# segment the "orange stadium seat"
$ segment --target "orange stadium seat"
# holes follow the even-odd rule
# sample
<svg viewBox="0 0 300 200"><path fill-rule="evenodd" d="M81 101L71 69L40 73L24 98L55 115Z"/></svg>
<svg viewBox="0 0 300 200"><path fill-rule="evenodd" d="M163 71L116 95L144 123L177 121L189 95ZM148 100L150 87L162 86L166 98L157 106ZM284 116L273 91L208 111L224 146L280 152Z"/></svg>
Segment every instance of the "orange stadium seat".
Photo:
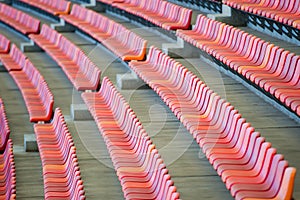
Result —
<svg viewBox="0 0 300 200"><path fill-rule="evenodd" d="M62 14L67 14L70 12L71 6L71 2L63 0L50 0L52 1L46 0L19 0L22 2L46 11L56 16Z"/></svg>
<svg viewBox="0 0 300 200"><path fill-rule="evenodd" d="M15 167L13 151L12 141L9 139L4 150L3 154L0 154L0 199L11 200L15 200L16 198L16 178Z"/></svg>
<svg viewBox="0 0 300 200"><path fill-rule="evenodd" d="M5 150L7 142L9 138L10 133L10 129L8 123L5 112L5 108L1 98L0 99L0 125L1 123L0 130L0 152L3 152Z"/></svg>
<svg viewBox="0 0 300 200"><path fill-rule="evenodd" d="M54 99L52 94L48 87L48 86L44 79L39 72L29 60L27 59L24 64L21 71L11 71L10 74L13 79L18 86L22 94L28 111L30 116L30 121L32 122L45 121L49 121L52 117Z"/></svg>
<svg viewBox="0 0 300 200"><path fill-rule="evenodd" d="M193 30L178 30L177 35L181 38L213 56L244 78L248 80L252 84L257 86L269 94L300 116L298 108L299 106L299 99L300 77L299 73L295 73L300 67L299 56L296 55L238 29L228 25L209 19L202 15L198 15L197 22ZM291 102L293 102L293 106L291 106Z"/></svg>
<svg viewBox="0 0 300 200"><path fill-rule="evenodd" d="M184 29L188 29L190 26L192 14L192 10L173 4L169 2L160 0L142 1L129 0L120 3L116 2L112 3L112 7L113 6L132 14L143 18L158 26L168 30Z"/></svg>
<svg viewBox="0 0 300 200"><path fill-rule="evenodd" d="M179 199L179 192L178 194L164 163L138 119L125 100L117 91L109 79L105 77L102 82L100 91L96 93L83 93L82 96L96 122L105 142L113 163L115 169L120 181L126 199Z"/></svg>
<svg viewBox="0 0 300 200"><path fill-rule="evenodd" d="M269 160L276 156L274 150L270 155L266 156L266 152L271 148L271 144L265 141L254 129L232 106L211 90L207 86L184 67L180 64L154 47L151 47L148 54L146 61L131 61L129 65L164 101L170 108L181 122L186 126L200 146L208 159L223 180L233 196L237 199L242 199L247 198L252 199L261 198L265 195L269 198L286 195L283 199L290 199L292 195L295 168L288 167L287 162L282 159L277 162ZM253 174L249 180L245 178L239 182L242 173L249 174ZM264 167L256 162L261 159L264 163ZM289 186L283 185L281 180L289 183Z"/></svg>
<svg viewBox="0 0 300 200"><path fill-rule="evenodd" d="M109 49L123 60L125 61L134 60L143 60L145 56L146 52L147 41L143 39L123 26L107 18L100 14L82 7L78 5L73 5L70 15L61 15L61 17L69 23L84 31L96 40L101 43Z"/></svg>
<svg viewBox="0 0 300 200"><path fill-rule="evenodd" d="M12 7L2 3L0 3L0 21L1 21L9 25L23 34L38 33L40 29L40 21L23 12L16 9Z"/></svg>
<svg viewBox="0 0 300 200"><path fill-rule="evenodd" d="M59 108L56 108L54 116L52 122L48 124L35 124L34 128L36 135L38 145L42 162L43 170L44 185L45 199L81 199L81 200L85 199L85 194L82 180L81 180L79 167L76 155L76 150L70 133L66 124L63 116Z"/></svg>
<svg viewBox="0 0 300 200"><path fill-rule="evenodd" d="M89 58L75 45L66 38L59 33L52 29L48 26L44 24L39 35L32 34L28 36L50 55L59 65L77 90L96 90L99 85L101 71L95 64L91 62Z"/></svg>
<svg viewBox="0 0 300 200"><path fill-rule="evenodd" d="M0 54L4 54L9 53L10 47L10 41L4 36L0 34Z"/></svg>
<svg viewBox="0 0 300 200"><path fill-rule="evenodd" d="M281 1L265 0L249 0L245 1L231 0L223 0L223 3L234 8L238 9L264 17L272 19L281 23L286 24L295 28L300 29L300 1L298 0Z"/></svg>
<svg viewBox="0 0 300 200"><path fill-rule="evenodd" d="M0 54L0 60L4 66L7 70L8 71L18 71L22 70L24 64L27 57L25 56L15 44L13 44L10 50L9 54Z"/></svg>

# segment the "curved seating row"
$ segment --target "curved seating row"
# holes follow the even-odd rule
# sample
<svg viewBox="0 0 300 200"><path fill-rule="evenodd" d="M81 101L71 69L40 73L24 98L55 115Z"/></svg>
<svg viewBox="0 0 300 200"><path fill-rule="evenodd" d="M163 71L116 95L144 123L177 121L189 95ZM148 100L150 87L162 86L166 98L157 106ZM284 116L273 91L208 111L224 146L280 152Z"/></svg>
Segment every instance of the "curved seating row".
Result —
<svg viewBox="0 0 300 200"><path fill-rule="evenodd" d="M16 179L15 168L13 152L12 145L12 141L9 139L4 150L3 154L0 154L0 199L7 200L12 200L16 199Z"/></svg>
<svg viewBox="0 0 300 200"><path fill-rule="evenodd" d="M7 24L20 32L25 35L27 35L31 33L38 33L40 29L40 21L23 12L5 4L1 3L0 4L0 21L5 22L3 23Z"/></svg>
<svg viewBox="0 0 300 200"><path fill-rule="evenodd" d="M59 108L56 108L54 116L52 122L47 124L35 124L34 128L43 168L44 189L45 199L49 200L52 199L67 199L71 200L76 199L85 199L85 194L84 190L83 183L80 176L80 170L78 164L76 155L76 151L71 135L68 129L63 116Z"/></svg>
<svg viewBox="0 0 300 200"><path fill-rule="evenodd" d="M0 152L3 152L5 150L8 139L9 139L10 131L8 123L5 112L5 108L1 98L0 99Z"/></svg>
<svg viewBox="0 0 300 200"><path fill-rule="evenodd" d="M61 14L67 14L70 12L71 6L71 2L63 0L50 0L52 1L46 0L17 0L19 1L27 4L31 6L36 7L38 8L54 15L57 16Z"/></svg>
<svg viewBox="0 0 300 200"><path fill-rule="evenodd" d="M12 46L8 54L0 54L0 60L8 72L9 71L16 71L22 70L22 68L26 59L27 58L19 48L14 44L12 44Z"/></svg>
<svg viewBox="0 0 300 200"><path fill-rule="evenodd" d="M35 43L49 54L59 65L65 73L69 80L73 83L74 87L78 90L96 90L99 85L101 71L99 69L78 47L66 38L61 34L57 32L48 26L44 24L39 35L33 34L28 35Z"/></svg>
<svg viewBox="0 0 300 200"><path fill-rule="evenodd" d="M51 119L53 110L54 99L52 94L48 87L48 86L44 79L39 72L20 50L13 44L11 50L9 54L0 55L0 59L3 64L10 74L19 88L21 92L25 102L29 115L31 122L48 121Z"/></svg>
<svg viewBox="0 0 300 200"><path fill-rule="evenodd" d="M181 38L204 51L213 56L223 63L236 73L254 85L261 89L300 116L300 57L285 50L238 29L220 22L207 18L202 15L198 15L197 22L193 30L178 30L176 34Z"/></svg>
<svg viewBox="0 0 300 200"><path fill-rule="evenodd" d="M207 87L202 81L180 64L155 48L151 46L146 61L131 61L129 65L163 100L190 132L201 148L232 194L237 199L291 199L293 191L296 169L288 166L282 155L276 153L276 149L255 131L253 127L227 102Z"/></svg>
<svg viewBox="0 0 300 200"><path fill-rule="evenodd" d="M0 35L0 54L5 54L9 52L10 48L10 42L6 37L1 34Z"/></svg>
<svg viewBox="0 0 300 200"><path fill-rule="evenodd" d="M61 15L60 17L69 23L77 27L88 34L95 39L104 45L118 56L124 61L133 60L142 60L145 58L147 42L140 37L123 26L94 11L84 8L78 5L73 5L70 15Z"/></svg>
<svg viewBox="0 0 300 200"><path fill-rule="evenodd" d="M172 3L166 1L158 0L143 0L139 1L133 0L127 0L120 3L116 2L111 5L127 12L145 19L158 26L164 29L169 30L184 29L188 29L190 26L192 14L192 10L188 9Z"/></svg>
<svg viewBox="0 0 300 200"><path fill-rule="evenodd" d="M106 4L110 4L111 5L113 3L121 3L125 1L126 0L98 0L96 1L101 2Z"/></svg>
<svg viewBox="0 0 300 200"><path fill-rule="evenodd" d="M30 61L27 58L21 71L10 71L11 78L12 77L19 88L25 101L26 107L29 113L30 121L31 122L48 121L52 118L54 101L53 95L49 89L47 84L43 77Z"/></svg>
<svg viewBox="0 0 300 200"><path fill-rule="evenodd" d="M179 199L179 192L178 194L164 163L150 138L143 128L137 117L124 99L109 80L109 79L105 77L102 82L100 91L96 93L83 93L82 96L90 111L93 116L104 139L106 144L115 169L123 189L125 199Z"/></svg>
<svg viewBox="0 0 300 200"><path fill-rule="evenodd" d="M298 0L279 1L269 0L249 0L245 1L235 0L223 0L223 3L234 8L248 12L253 14L272 19L281 23L289 25L294 27L295 28L300 29L300 1Z"/></svg>

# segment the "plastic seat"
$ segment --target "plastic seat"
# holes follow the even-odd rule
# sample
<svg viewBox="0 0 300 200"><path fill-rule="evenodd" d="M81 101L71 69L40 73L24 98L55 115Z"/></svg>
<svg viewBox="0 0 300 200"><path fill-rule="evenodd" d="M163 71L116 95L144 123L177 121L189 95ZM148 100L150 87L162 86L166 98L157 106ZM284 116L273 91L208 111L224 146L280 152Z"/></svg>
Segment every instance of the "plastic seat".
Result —
<svg viewBox="0 0 300 200"><path fill-rule="evenodd" d="M142 1L128 0L130 1L126 1L118 3L119 2L112 3L112 7L113 6L126 11L132 14L143 18L160 27L167 30L186 29L190 27L192 12L193 11L169 2L160 0Z"/></svg>
<svg viewBox="0 0 300 200"><path fill-rule="evenodd" d="M67 14L70 12L71 6L71 2L70 2L63 0L54 0L50 1L46 0L19 0L22 2L28 4L32 6L48 12L56 16L60 15L61 14Z"/></svg>
<svg viewBox="0 0 300 200"><path fill-rule="evenodd" d="M291 102L299 102L298 94L299 86L296 82L300 79L294 71L299 68L299 57L285 50L242 31L231 26L209 19L202 15L198 15L195 27L191 30L179 30L176 32L177 36L206 52L224 64L230 69L249 81L249 82L263 91L268 93L288 108L297 114L297 109L295 105L291 108ZM289 93L293 94L291 100L287 101L285 100ZM249 1L250 4L256 5L256 1Z"/></svg>
<svg viewBox="0 0 300 200"><path fill-rule="evenodd" d="M3 152L5 150L10 133L10 129L8 123L5 112L5 107L3 103L1 97L0 99L0 122L1 126L0 129L0 152Z"/></svg>
<svg viewBox="0 0 300 200"><path fill-rule="evenodd" d="M10 71L10 74L19 88L25 102L27 109L29 113L30 119L31 122L48 121L52 118L52 112L54 101L53 96L49 89L47 84L44 79L30 61L26 60L23 67L21 71Z"/></svg>
<svg viewBox="0 0 300 200"><path fill-rule="evenodd" d="M73 5L70 15L60 15L64 20L80 29L85 32L98 41L104 45L123 60L125 61L134 60L143 60L145 56L146 52L147 41L143 39L121 25L111 20L96 12L89 10L78 5Z"/></svg>
<svg viewBox="0 0 300 200"><path fill-rule="evenodd" d="M27 35L33 33L38 33L40 29L40 21L23 12L5 4L1 3L0 4L0 12L1 16L0 20L5 23L9 25L15 29L23 34Z"/></svg>
<svg viewBox="0 0 300 200"><path fill-rule="evenodd" d="M179 193L176 192L176 188L173 183L166 167L158 152L136 116L124 99L109 80L108 78L104 77L101 86L100 91L95 93L83 93L82 96L96 122L104 140L123 190L125 199L179 199Z"/></svg>
<svg viewBox="0 0 300 200"><path fill-rule="evenodd" d="M68 78L72 83L76 89L81 91L88 90L96 90L99 85L101 72L99 68L77 47L63 36L48 26L44 24L39 35L31 34L29 37L50 55L59 65L65 73Z"/></svg>
<svg viewBox="0 0 300 200"><path fill-rule="evenodd" d="M11 140L10 138L7 142L6 146L3 153L1 154L0 155L0 178L1 176L0 183L0 198L3 199L7 199L12 200L16 199L16 178L15 167L13 151L13 145Z"/></svg>
<svg viewBox="0 0 300 200"><path fill-rule="evenodd" d="M252 1L246 1L228 0L224 0L223 3L229 6L257 15L268 18L287 25L292 26L298 29L299 29L299 27L296 23L300 21L300 17L299 15L300 11L299 6L300 4L299 0L281 1L262 0Z"/></svg>
<svg viewBox="0 0 300 200"><path fill-rule="evenodd" d="M0 54L4 54L9 53L10 47L10 41L4 36L0 34Z"/></svg>
<svg viewBox="0 0 300 200"><path fill-rule="evenodd" d="M10 54L0 54L0 60L7 71L17 71L22 70L24 64L27 57L19 50L15 44L13 44L9 53Z"/></svg>
<svg viewBox="0 0 300 200"><path fill-rule="evenodd" d="M226 184L227 188L231 190L231 194L239 199L247 198L251 199L262 198L264 194L270 198L277 196L280 197L285 196L290 197L293 189L293 170L286 175L285 180L290 183L287 187L282 185L281 181L281 177L284 172L284 167L276 171L277 167L277 163L274 158L281 162L282 156L276 153L275 149L271 148L271 144L265 141L243 117L227 102L211 90L199 79L180 64L154 47L151 46L146 61L131 61L129 65L133 71L153 89L170 108L178 119L185 125L199 145L210 162ZM236 32L240 34L232 35L234 39L246 40L246 35L242 32ZM219 43L227 44L227 40L218 40L218 43L207 43L207 49ZM262 51L266 51L273 55L271 45L269 49L261 43L259 48L264 47ZM256 60L257 64L267 61L258 57L253 56L252 59ZM132 177L136 168L125 168ZM242 49L233 44L232 50L242 52ZM216 35L210 34L210 37L216 38ZM182 35L185 31L177 31ZM220 48L220 51L226 52L225 49ZM198 20L204 20L200 16ZM196 31L193 31L193 35L196 35ZM249 56L252 56L252 52L249 52ZM270 173L268 169L274 169ZM199 29L202 27L198 24Z"/></svg>
<svg viewBox="0 0 300 200"><path fill-rule="evenodd" d="M80 172L76 155L76 151L71 135L68 130L63 116L59 108L57 108L54 115L53 119L50 123L44 124L35 124L34 127L41 158L43 168L44 190L45 195L45 199L85 199L85 194L82 181L80 176Z"/></svg>

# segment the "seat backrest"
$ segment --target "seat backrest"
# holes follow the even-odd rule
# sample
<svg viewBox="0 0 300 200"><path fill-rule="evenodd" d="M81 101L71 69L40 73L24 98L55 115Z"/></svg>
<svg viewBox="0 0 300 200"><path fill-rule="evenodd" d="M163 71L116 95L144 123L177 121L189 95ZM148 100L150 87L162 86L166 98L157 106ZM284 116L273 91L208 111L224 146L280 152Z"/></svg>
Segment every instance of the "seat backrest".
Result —
<svg viewBox="0 0 300 200"><path fill-rule="evenodd" d="M4 151L6 147L7 142L10 134L10 130L6 116L5 112L5 108L2 100L0 97L0 125L1 123L0 130L0 152Z"/></svg>
<svg viewBox="0 0 300 200"><path fill-rule="evenodd" d="M4 35L0 34L0 53L8 53L10 49L10 40L7 39Z"/></svg>

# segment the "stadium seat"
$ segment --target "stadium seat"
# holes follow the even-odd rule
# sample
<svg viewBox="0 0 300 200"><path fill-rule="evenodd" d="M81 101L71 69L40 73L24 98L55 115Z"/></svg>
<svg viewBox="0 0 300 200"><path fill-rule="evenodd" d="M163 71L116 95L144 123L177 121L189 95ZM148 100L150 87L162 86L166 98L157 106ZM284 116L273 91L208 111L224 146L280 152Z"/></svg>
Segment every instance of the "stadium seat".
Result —
<svg viewBox="0 0 300 200"><path fill-rule="evenodd" d="M188 9L172 3L165 1L160 0L142 1L129 0L120 3L116 2L112 3L112 7L113 6L126 11L131 14L139 16L164 29L169 30L184 29L188 29L190 26L192 14L192 10Z"/></svg>
<svg viewBox="0 0 300 200"><path fill-rule="evenodd" d="M140 123L138 119L125 100L117 91L109 79L106 76L102 81L100 91L95 93L83 93L82 96L96 122L105 142L123 190L125 199L179 199L179 193L177 193L167 169L154 145Z"/></svg>
<svg viewBox="0 0 300 200"><path fill-rule="evenodd" d="M5 4L1 3L0 4L0 21L1 21L7 24L23 34L27 35L31 33L38 33L40 29L40 21L23 12Z"/></svg>
<svg viewBox="0 0 300 200"><path fill-rule="evenodd" d="M179 63L152 46L145 61L132 61L128 64L132 69L142 79L155 91L170 108L191 133L212 165L230 190L233 197L237 199L253 199L266 197L271 198L278 196L285 197L281 199L291 199L292 195L294 178L295 168L288 167L287 163L280 155L275 153L275 149L271 148L271 144L265 141L243 117L229 103L222 99L215 93L209 89L206 85ZM273 157L280 158L277 162L271 161ZM252 175L251 177L240 178L244 174ZM289 186L283 185L281 180L289 183ZM263 162L264 166L260 163Z"/></svg>
<svg viewBox="0 0 300 200"><path fill-rule="evenodd" d="M81 180L79 167L76 155L76 150L70 133L66 124L63 116L59 108L57 108L54 115L53 119L51 123L45 124L35 124L34 128L37 140L39 150L42 162L43 170L44 187L45 199L85 199L85 194L83 186L83 181Z"/></svg>
<svg viewBox="0 0 300 200"><path fill-rule="evenodd" d="M1 34L0 35L0 54L4 54L9 53L10 47L10 42L6 37Z"/></svg>
<svg viewBox="0 0 300 200"><path fill-rule="evenodd" d="M231 26L209 19L202 15L199 15L195 26L193 30L178 30L177 34L179 37L195 46L222 62L232 70L247 80L252 84L269 94L288 108L300 116L297 110L299 106L299 94L300 82L299 73L296 73L300 68L299 56L260 39L245 32ZM291 106L291 102L295 102L293 106Z"/></svg>
<svg viewBox="0 0 300 200"><path fill-rule="evenodd" d="M125 1L126 0L96 0L99 2L106 3L104 4L109 4L109 5L113 3L121 3Z"/></svg>
<svg viewBox="0 0 300 200"><path fill-rule="evenodd" d="M29 113L30 119L31 122L48 121L52 118L54 99L52 94L48 87L48 86L44 79L39 72L27 58L21 71L10 71L10 74L19 88L25 102L27 109Z"/></svg>
<svg viewBox="0 0 300 200"><path fill-rule="evenodd" d="M5 107L3 103L1 97L0 100L0 125L1 123L0 130L0 152L3 152L5 150L8 139L9 139L10 131L8 123L5 112Z"/></svg>
<svg viewBox="0 0 300 200"><path fill-rule="evenodd" d="M64 20L85 32L108 48L109 49L123 60L125 61L134 60L142 60L145 58L147 42L140 37L123 26L107 18L100 14L82 7L78 5L73 5L70 15L60 15Z"/></svg>
<svg viewBox="0 0 300 200"><path fill-rule="evenodd" d="M77 90L96 90L99 85L101 71L95 64L91 62L89 58L74 44L67 39L59 33L52 29L48 26L44 24L39 35L34 34L30 34L29 37L39 46L43 49L50 55L52 59L56 61Z"/></svg>
<svg viewBox="0 0 300 200"><path fill-rule="evenodd" d="M10 54L0 54L0 60L8 72L9 71L18 71L22 70L23 67L27 57L21 51L15 44L13 44L9 53Z"/></svg>
<svg viewBox="0 0 300 200"><path fill-rule="evenodd" d="M54 15L57 16L61 14L68 14L70 11L71 6L71 2L63 0L50 0L52 1L46 0L19 0L22 2L38 8Z"/></svg>
<svg viewBox="0 0 300 200"><path fill-rule="evenodd" d="M298 0L281 1L263 0L250 0L246 1L230 0L223 0L223 3L234 8L242 10L259 16L268 18L293 27L299 29L300 16L299 17L300 11L300 1Z"/></svg>
<svg viewBox="0 0 300 200"><path fill-rule="evenodd" d="M3 154L0 154L0 199L11 200L17 199L16 198L16 177L14 160L13 149L12 141L9 139L4 150Z"/></svg>

